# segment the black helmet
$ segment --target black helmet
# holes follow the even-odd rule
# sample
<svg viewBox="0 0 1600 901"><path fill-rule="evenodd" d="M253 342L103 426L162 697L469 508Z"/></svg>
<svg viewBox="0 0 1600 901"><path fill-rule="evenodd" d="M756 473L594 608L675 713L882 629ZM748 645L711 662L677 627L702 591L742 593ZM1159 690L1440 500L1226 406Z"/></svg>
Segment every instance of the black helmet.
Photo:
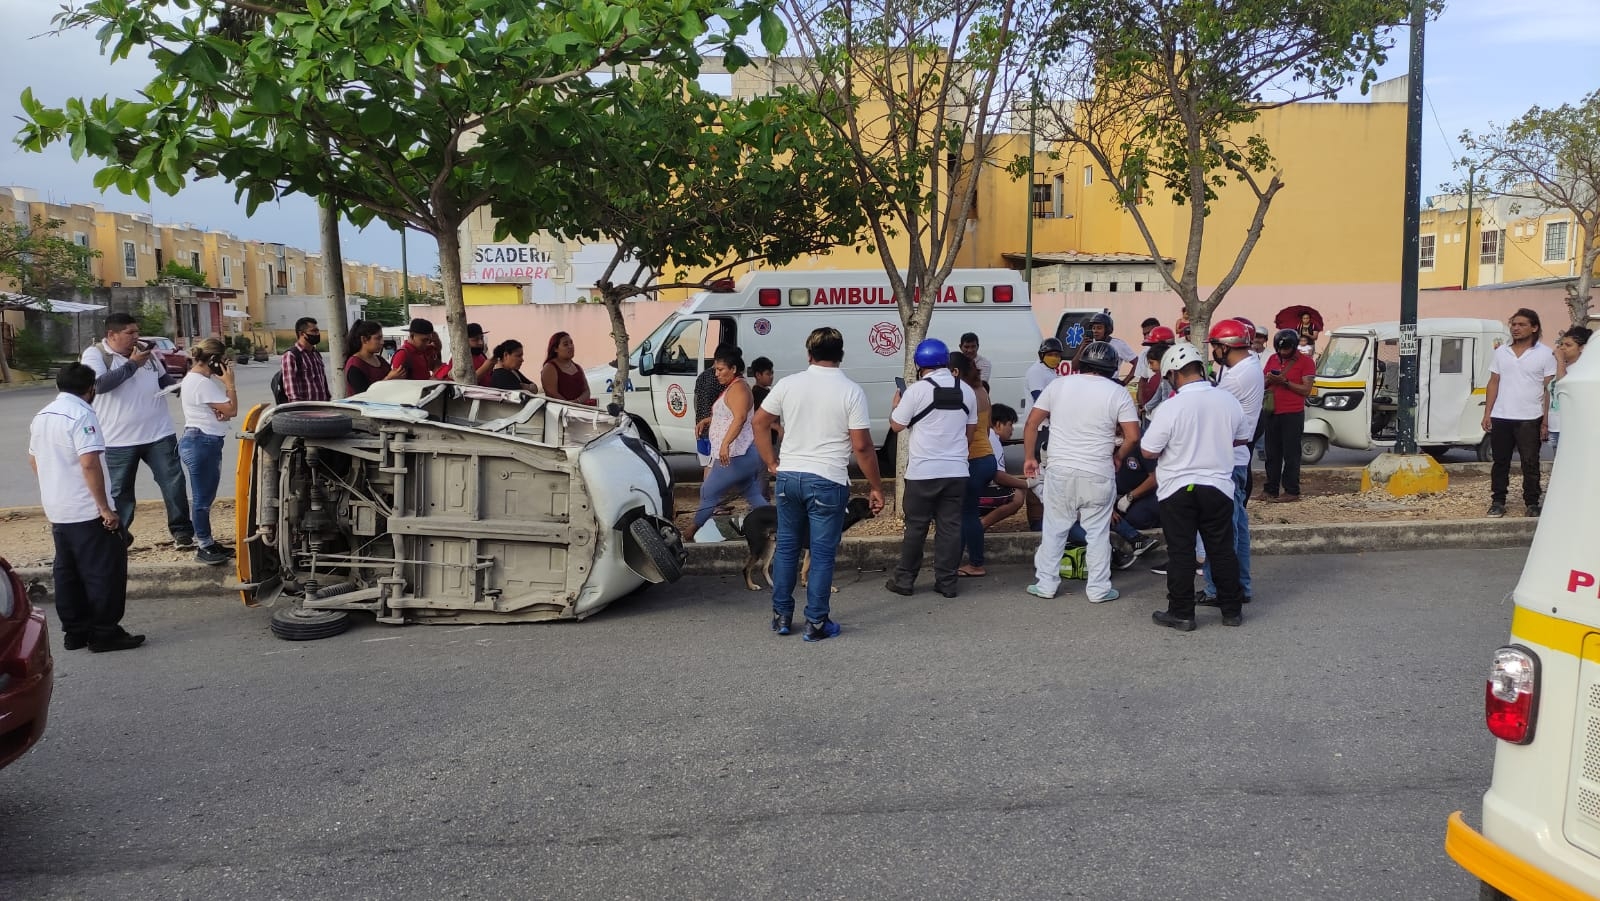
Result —
<svg viewBox="0 0 1600 901"><path fill-rule="evenodd" d="M1091 316L1086 325L1090 329L1092 337L1092 327L1097 324L1104 326L1105 331L1104 338L1108 339L1113 335L1114 324L1112 316L1107 312L1102 311Z"/></svg>
<svg viewBox="0 0 1600 901"><path fill-rule="evenodd" d="M1116 350L1107 341L1091 341L1084 346L1077 358L1077 366L1082 370L1108 376L1113 376L1122 363Z"/></svg>
<svg viewBox="0 0 1600 901"><path fill-rule="evenodd" d="M1063 345L1059 339L1052 337L1043 339L1038 349L1038 354L1041 358L1047 354L1064 355Z"/></svg>
<svg viewBox="0 0 1600 901"><path fill-rule="evenodd" d="M1275 333L1273 340L1273 346L1275 350L1281 351L1285 349L1298 347L1301 339L1300 333L1293 329L1282 329Z"/></svg>

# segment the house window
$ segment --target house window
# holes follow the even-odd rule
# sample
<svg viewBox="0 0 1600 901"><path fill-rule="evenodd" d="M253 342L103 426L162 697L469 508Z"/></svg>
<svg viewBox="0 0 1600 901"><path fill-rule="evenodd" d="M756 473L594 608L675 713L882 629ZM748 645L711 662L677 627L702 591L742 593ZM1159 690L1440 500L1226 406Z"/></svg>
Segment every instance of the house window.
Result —
<svg viewBox="0 0 1600 901"><path fill-rule="evenodd" d="M123 246L124 272L127 278L136 278L138 274L137 255L137 249L135 243L124 241Z"/></svg>
<svg viewBox="0 0 1600 901"><path fill-rule="evenodd" d="M1419 240L1419 267L1424 270L1431 270L1435 267L1436 251L1436 235L1420 235Z"/></svg>
<svg viewBox="0 0 1600 901"><path fill-rule="evenodd" d="M1110 282L1108 285L1108 291L1114 293L1118 291L1119 286L1119 282Z"/></svg>
<svg viewBox="0 0 1600 901"><path fill-rule="evenodd" d="M231 287L231 273L230 258L221 255L220 259L221 277L222 285L226 287Z"/></svg>
<svg viewBox="0 0 1600 901"><path fill-rule="evenodd" d="M88 254L84 253L78 261L78 265L83 274L88 275L92 273L92 261ZM74 244L78 247L87 250L90 246L87 234L80 232L75 232L73 238Z"/></svg>
<svg viewBox="0 0 1600 901"><path fill-rule="evenodd" d="M1094 282L1085 282L1082 289L1086 292L1093 292L1094 288Z"/></svg>
<svg viewBox="0 0 1600 901"><path fill-rule="evenodd" d="M1480 263L1490 265L1502 264L1504 260L1504 229L1482 231L1480 242Z"/></svg>
<svg viewBox="0 0 1600 901"><path fill-rule="evenodd" d="M1133 284L1133 290L1136 292L1143 292L1143 281L1135 281Z"/></svg>
<svg viewBox="0 0 1600 901"><path fill-rule="evenodd" d="M1064 208L1065 180L1064 175L1058 174L1053 177L1054 190L1053 191L1053 218L1061 218L1064 216Z"/></svg>
<svg viewBox="0 0 1600 901"><path fill-rule="evenodd" d="M1092 165L1086 165L1083 170L1083 182L1084 186L1090 186L1093 182L1093 169Z"/></svg>
<svg viewBox="0 0 1600 901"><path fill-rule="evenodd" d="M1568 222L1561 221L1545 223L1544 250L1544 262L1564 262L1567 257Z"/></svg>
<svg viewBox="0 0 1600 901"><path fill-rule="evenodd" d="M201 254L198 252L190 252L190 267L197 272L202 271L201 258Z"/></svg>
<svg viewBox="0 0 1600 901"><path fill-rule="evenodd" d="M1048 182L1036 182L1032 186L1032 205L1034 218L1054 218L1054 206L1053 199L1054 195L1053 184Z"/></svg>

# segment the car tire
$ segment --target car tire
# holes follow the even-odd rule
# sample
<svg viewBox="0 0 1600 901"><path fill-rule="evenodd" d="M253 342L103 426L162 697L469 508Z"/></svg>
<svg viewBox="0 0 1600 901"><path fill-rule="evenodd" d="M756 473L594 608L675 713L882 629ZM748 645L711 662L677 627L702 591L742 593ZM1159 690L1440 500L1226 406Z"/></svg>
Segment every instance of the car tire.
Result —
<svg viewBox="0 0 1600 901"><path fill-rule="evenodd" d="M1303 465L1314 465L1322 459L1328 448L1328 439L1319 435L1303 435L1301 442L1301 461Z"/></svg>
<svg viewBox="0 0 1600 901"><path fill-rule="evenodd" d="M1445 445L1429 445L1431 446L1422 447L1421 450L1432 457L1438 462L1443 463L1451 448Z"/></svg>
<svg viewBox="0 0 1600 901"><path fill-rule="evenodd" d="M270 627L273 634L280 639L291 641L316 640L336 636L346 631L351 625L350 613L343 611L311 610L296 605L292 607L282 607L274 610L271 617Z"/></svg>
<svg viewBox="0 0 1600 901"><path fill-rule="evenodd" d="M349 434L353 429L353 420L348 414L335 410L303 410L279 412L272 416L270 423L272 430L282 435L309 438L339 438Z"/></svg>
<svg viewBox="0 0 1600 901"><path fill-rule="evenodd" d="M1492 462L1493 455L1490 437L1486 434L1481 442L1476 446L1475 453L1476 460L1481 463Z"/></svg>
<svg viewBox="0 0 1600 901"><path fill-rule="evenodd" d="M683 560L671 548L649 518L640 517L628 525L629 534L647 556L666 582L674 582L682 577Z"/></svg>

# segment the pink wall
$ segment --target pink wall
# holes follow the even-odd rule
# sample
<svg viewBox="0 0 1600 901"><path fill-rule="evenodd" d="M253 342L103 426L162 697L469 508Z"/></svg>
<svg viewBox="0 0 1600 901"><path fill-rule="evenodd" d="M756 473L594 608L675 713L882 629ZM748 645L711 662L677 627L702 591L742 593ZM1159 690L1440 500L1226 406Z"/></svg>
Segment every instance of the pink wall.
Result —
<svg viewBox="0 0 1600 901"><path fill-rule="evenodd" d="M1306 304L1321 312L1327 329L1349 324L1395 320L1399 318L1399 284L1358 284L1346 285L1249 286L1232 288L1218 310L1219 315L1244 316L1258 323L1271 324L1276 312L1289 305ZM1561 286L1464 291L1424 290L1419 297L1419 318L1464 317L1504 320L1518 308L1527 307L1539 312L1548 342L1571 322ZM1145 293L1051 292L1033 296L1035 314L1045 335L1053 334L1062 309L1109 308L1117 323L1117 334L1130 341L1139 334L1138 323L1151 315L1172 326L1181 308L1177 295L1170 292Z"/></svg>
<svg viewBox="0 0 1600 901"><path fill-rule="evenodd" d="M523 342L528 359L535 364L542 363L549 336L563 330L573 335L577 363L586 367L608 363L615 355L609 316L601 304L566 304L490 305L468 307L468 321L484 326L490 348L501 341L513 338ZM634 346L682 305L678 302L638 302L623 304L623 314L629 337L629 346ZM412 305L409 313L441 326L445 321L443 306Z"/></svg>

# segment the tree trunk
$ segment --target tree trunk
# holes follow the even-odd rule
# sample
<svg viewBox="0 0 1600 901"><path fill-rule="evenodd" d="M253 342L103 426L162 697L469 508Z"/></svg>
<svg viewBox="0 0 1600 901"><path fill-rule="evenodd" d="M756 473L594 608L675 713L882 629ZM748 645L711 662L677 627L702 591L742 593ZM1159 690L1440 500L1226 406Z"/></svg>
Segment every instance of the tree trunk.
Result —
<svg viewBox="0 0 1600 901"><path fill-rule="evenodd" d="M625 323L621 310L622 296L612 288L608 286L602 289L602 301L607 311L612 329L611 334L616 355L616 369L613 379L611 402L621 409L625 409L624 394L629 374L629 340Z"/></svg>
<svg viewBox="0 0 1600 901"><path fill-rule="evenodd" d="M348 327L348 309L343 276L342 249L337 211L327 206L319 206L319 219L321 246L324 263L325 289L329 304L329 319L324 327L329 341L329 354L332 364L329 380L332 395L336 400L346 396L345 367Z"/></svg>
<svg viewBox="0 0 1600 901"><path fill-rule="evenodd" d="M1572 325L1578 327L1587 327L1590 314L1590 297L1596 260L1600 258L1600 244L1590 229L1584 228L1582 232L1584 250L1580 257L1580 267L1574 293L1568 297L1568 303Z"/></svg>
<svg viewBox="0 0 1600 901"><path fill-rule="evenodd" d="M4 383L8 384L14 382L14 376L7 357L4 346L3 335L0 335L0 383ZM0 322L3 322L3 314L0 314ZM0 333L3 333L3 328L0 328Z"/></svg>
<svg viewBox="0 0 1600 901"><path fill-rule="evenodd" d="M448 349L453 361L451 376L460 385L476 384L467 334L467 323L464 300L458 227L460 223L450 223L435 235L439 249L439 263L443 286L446 320L451 342Z"/></svg>

